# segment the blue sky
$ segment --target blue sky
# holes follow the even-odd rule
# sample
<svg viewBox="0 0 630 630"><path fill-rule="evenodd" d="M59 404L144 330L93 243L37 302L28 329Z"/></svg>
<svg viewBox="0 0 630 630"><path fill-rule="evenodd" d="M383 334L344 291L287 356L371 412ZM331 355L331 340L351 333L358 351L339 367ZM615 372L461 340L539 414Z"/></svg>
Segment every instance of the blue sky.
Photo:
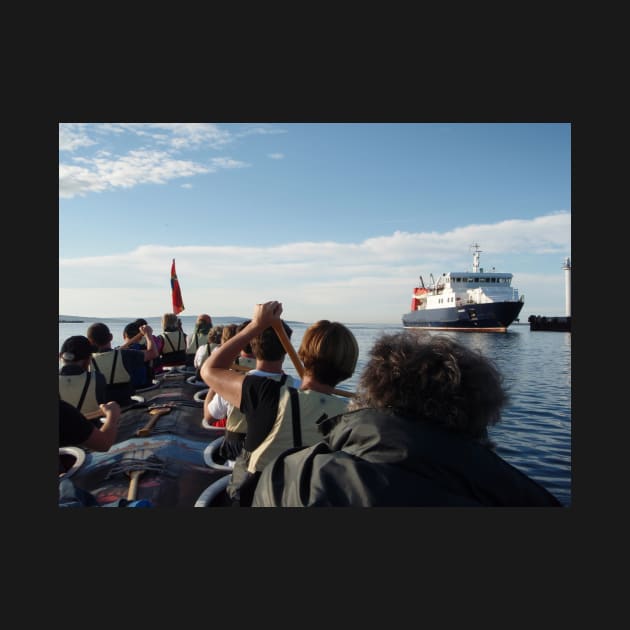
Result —
<svg viewBox="0 0 630 630"><path fill-rule="evenodd" d="M400 323L419 276L472 268L471 244L477 242L482 250L481 266L515 274L512 283L526 298L521 321L530 314L565 315L564 259L571 256L571 125L567 123L198 123L63 123L59 125L59 313L95 317L154 317L171 310L170 267L174 257L186 309L182 315L249 316L255 303L273 299L282 301L286 319L309 322L324 318L350 323Z"/></svg>

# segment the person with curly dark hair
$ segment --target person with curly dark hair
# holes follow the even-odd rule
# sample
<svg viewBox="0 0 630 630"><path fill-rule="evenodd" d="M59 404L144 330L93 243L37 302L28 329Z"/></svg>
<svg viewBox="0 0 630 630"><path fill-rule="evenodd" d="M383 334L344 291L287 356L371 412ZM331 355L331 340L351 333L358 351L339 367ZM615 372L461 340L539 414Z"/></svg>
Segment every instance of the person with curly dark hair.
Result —
<svg viewBox="0 0 630 630"><path fill-rule="evenodd" d="M391 334L382 334L370 350L368 362L361 374L355 399L351 401L346 412L328 420L322 428L327 435L309 448L287 450L269 462L260 475L252 503L253 507L378 506L561 506L560 502L543 487L497 455L488 437L487 428L498 423L508 398L500 372L488 358L448 336L425 331L405 331Z"/></svg>

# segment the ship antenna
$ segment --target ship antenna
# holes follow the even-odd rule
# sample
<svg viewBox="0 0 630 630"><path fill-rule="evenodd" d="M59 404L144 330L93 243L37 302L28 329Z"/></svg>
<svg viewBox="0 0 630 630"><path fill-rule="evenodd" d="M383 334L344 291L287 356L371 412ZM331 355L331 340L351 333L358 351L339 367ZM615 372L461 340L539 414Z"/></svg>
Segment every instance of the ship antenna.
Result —
<svg viewBox="0 0 630 630"><path fill-rule="evenodd" d="M478 272L479 270L479 254L483 251L479 249L479 244L475 243L470 246L470 247L474 249L473 254L473 267L472 271L474 272Z"/></svg>

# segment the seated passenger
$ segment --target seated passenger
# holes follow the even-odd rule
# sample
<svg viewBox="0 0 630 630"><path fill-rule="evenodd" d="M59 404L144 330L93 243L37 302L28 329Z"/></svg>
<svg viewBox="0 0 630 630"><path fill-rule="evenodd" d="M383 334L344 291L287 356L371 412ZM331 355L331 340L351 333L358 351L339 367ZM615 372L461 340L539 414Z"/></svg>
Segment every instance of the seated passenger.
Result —
<svg viewBox="0 0 630 630"><path fill-rule="evenodd" d="M241 450L244 443L247 431L247 421L245 415L221 396L215 394L210 388L204 406L204 416L208 424L218 426L217 422L224 418L225 434L218 453L225 460L235 460ZM263 376L279 380L285 373L283 369L283 363L286 356L286 352L273 327L268 327L250 341L251 350L255 358L255 368L246 373L250 375ZM299 388L300 380L289 375L286 382L289 387ZM288 338L292 336L292 329L286 322L282 321L283 326ZM248 325L251 320L247 320L241 329Z"/></svg>
<svg viewBox="0 0 630 630"><path fill-rule="evenodd" d="M215 391L247 417L247 431L243 447L235 462L227 492L234 506L250 506L258 476L269 460L290 447L305 447L320 440L319 426L328 418L344 412L348 400L332 394L336 384L352 376L358 357L358 345L352 332L340 323L320 320L306 330L297 354L304 365L304 373L299 390L289 386L285 375L278 381L265 377L248 375L230 369L241 349L264 330L281 321L282 304L276 301L256 305L251 323L233 337L221 344L202 365L201 374L204 381Z"/></svg>
<svg viewBox="0 0 630 630"><path fill-rule="evenodd" d="M488 439L487 428L500 422L500 413L507 400L500 374L492 362L478 352L445 335L416 331L381 335L371 348L369 361L361 374L356 398L350 404L348 411L326 423L324 437L309 447L296 452L286 451L270 462L262 472L253 501L253 507L274 507L471 506L561 506L560 502L543 487L497 455Z"/></svg>
<svg viewBox="0 0 630 630"><path fill-rule="evenodd" d="M60 398L59 403L59 447L76 446L96 451L108 451L115 442L121 410L119 405L114 400L99 406L105 419L101 427L97 428L75 407Z"/></svg>
<svg viewBox="0 0 630 630"><path fill-rule="evenodd" d="M107 402L107 385L105 377L101 373L89 371L93 347L87 337L80 335L68 337L63 343L59 354L62 364L59 370L59 392L60 398L74 406L84 415L95 414L100 410L100 404ZM92 421L96 426L100 427L100 422L97 418Z"/></svg>
<svg viewBox="0 0 630 630"><path fill-rule="evenodd" d="M186 356L186 365L190 367L194 367L194 361L197 350L206 343L208 334L212 326L212 320L209 314L200 314L197 318L193 332L187 337Z"/></svg>
<svg viewBox="0 0 630 630"><path fill-rule="evenodd" d="M97 349L92 355L91 370L99 372L103 374L107 383L107 396L109 400L114 400L122 406L126 406L133 403L131 396L135 394L137 386L131 376L145 371L145 362L157 357L157 350L153 344L152 329L149 325L142 326L140 330L145 338L147 349L143 351L128 349L112 349L111 344L113 337L106 324L98 322L90 325L87 331L87 336L89 340Z"/></svg>
<svg viewBox="0 0 630 630"><path fill-rule="evenodd" d="M186 366L186 335L181 327L181 321L175 313L165 313L162 318L162 333L157 336L163 343L160 358L160 363L163 367Z"/></svg>

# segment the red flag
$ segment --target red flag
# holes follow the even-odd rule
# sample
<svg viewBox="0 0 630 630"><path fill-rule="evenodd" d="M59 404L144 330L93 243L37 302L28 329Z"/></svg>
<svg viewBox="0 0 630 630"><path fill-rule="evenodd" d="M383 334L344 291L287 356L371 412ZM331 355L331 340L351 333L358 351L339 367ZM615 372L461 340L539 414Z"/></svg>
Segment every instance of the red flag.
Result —
<svg viewBox="0 0 630 630"><path fill-rule="evenodd" d="M178 314L184 310L184 306L181 294L181 290L177 276L175 266L175 259L173 259L171 269L171 287L172 297L173 313Z"/></svg>

